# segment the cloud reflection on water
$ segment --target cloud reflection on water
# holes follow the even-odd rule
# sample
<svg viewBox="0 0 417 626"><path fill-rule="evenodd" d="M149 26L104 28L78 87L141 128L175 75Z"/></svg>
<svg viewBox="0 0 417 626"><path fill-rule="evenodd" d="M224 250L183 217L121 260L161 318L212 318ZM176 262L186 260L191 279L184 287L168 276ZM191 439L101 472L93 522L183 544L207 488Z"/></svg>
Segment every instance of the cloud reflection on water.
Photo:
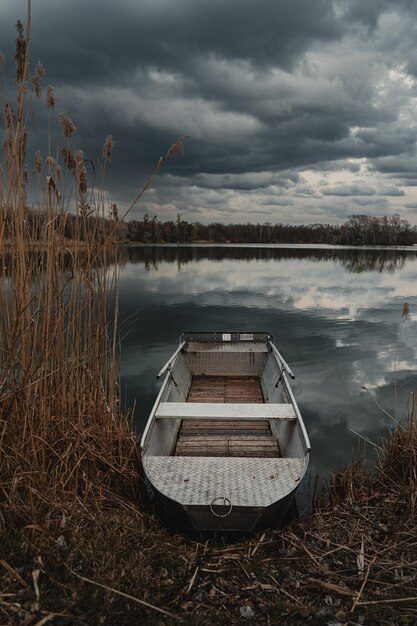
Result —
<svg viewBox="0 0 417 626"><path fill-rule="evenodd" d="M312 465L322 472L350 461L352 447L357 443L349 428L374 439L384 433L385 418L362 387L365 383L389 411L394 411L394 380L399 388L398 410L402 414L409 393L416 381L406 382L414 376L417 351L416 316L417 298L414 294L417 274L417 252L372 250L320 250L202 247L198 248L130 247L123 250L121 280L121 314L123 320L140 308L137 321L132 325L123 346L123 375L128 401L137 398L136 418L139 430L143 426L157 389L154 376L175 346L182 330L254 329L270 331L297 375L294 388L311 437L313 448ZM404 299L408 301L411 313L407 320L400 318Z"/></svg>

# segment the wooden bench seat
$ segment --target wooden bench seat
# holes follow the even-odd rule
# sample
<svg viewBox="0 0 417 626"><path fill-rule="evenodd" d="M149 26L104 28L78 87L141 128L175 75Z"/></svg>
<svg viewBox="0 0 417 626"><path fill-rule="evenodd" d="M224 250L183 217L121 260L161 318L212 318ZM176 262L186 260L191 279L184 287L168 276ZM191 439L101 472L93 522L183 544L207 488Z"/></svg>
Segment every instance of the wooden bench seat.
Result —
<svg viewBox="0 0 417 626"><path fill-rule="evenodd" d="M287 403L273 404L224 403L199 403L195 402L191 403L179 402L161 402L158 407L156 414L156 419L209 420L221 420L237 421L274 419L287 420L296 420L296 415L293 406Z"/></svg>

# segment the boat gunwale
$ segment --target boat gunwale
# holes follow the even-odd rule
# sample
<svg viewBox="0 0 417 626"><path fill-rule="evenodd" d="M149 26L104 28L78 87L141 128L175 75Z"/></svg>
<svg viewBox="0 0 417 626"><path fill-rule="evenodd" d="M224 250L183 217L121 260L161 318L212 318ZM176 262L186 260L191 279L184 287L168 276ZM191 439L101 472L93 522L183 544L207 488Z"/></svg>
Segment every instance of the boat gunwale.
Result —
<svg viewBox="0 0 417 626"><path fill-rule="evenodd" d="M164 379L158 394L152 408L150 413L141 438L140 444L140 448L142 452L142 457L146 452L146 450L149 444L147 446L147 440L150 429L155 419L155 415L161 401L161 398L168 384L170 376L170 371L168 371ZM178 352L177 358L179 354Z"/></svg>
<svg viewBox="0 0 417 626"><path fill-rule="evenodd" d="M271 333L263 331L238 331L185 331L181 334L180 341L181 342L199 341L208 343L217 341L230 343L237 342L247 344L264 341L266 344L271 341L275 341L274 337ZM230 339L226 340L222 337L225 335L230 335ZM246 337L252 335L252 340ZM245 338L241 338L241 336L245 336Z"/></svg>

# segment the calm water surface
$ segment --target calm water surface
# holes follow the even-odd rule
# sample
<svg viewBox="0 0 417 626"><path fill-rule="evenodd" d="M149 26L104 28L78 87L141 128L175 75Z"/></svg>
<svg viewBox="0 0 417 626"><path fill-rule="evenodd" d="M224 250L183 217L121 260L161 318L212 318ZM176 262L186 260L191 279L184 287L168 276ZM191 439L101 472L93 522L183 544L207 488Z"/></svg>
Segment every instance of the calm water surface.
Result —
<svg viewBox="0 0 417 626"><path fill-rule="evenodd" d="M138 432L142 432L160 384L154 377L177 346L180 334L185 330L266 330L275 336L276 344L296 374L293 388L306 424L312 444L311 470L326 479L328 472L349 463L360 441L349 429L375 441L386 432L388 420L363 388L364 384L387 411L404 416L409 395L416 385L417 323L417 251L324 249L306 248L192 246L150 247L130 246L122 250L120 302L124 336L122 346L122 382L127 405L136 403L134 418ZM401 317L404 302L408 302L410 311L407 319Z"/></svg>

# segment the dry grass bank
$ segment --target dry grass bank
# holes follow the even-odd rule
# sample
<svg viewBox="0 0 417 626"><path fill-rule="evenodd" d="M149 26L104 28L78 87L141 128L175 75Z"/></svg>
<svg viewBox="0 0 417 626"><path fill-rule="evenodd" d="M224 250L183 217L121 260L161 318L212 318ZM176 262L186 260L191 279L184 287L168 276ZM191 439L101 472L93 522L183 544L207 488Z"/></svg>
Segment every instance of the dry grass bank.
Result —
<svg viewBox="0 0 417 626"><path fill-rule="evenodd" d="M417 619L417 528L415 512L417 487L416 472L417 435L414 421L407 430L395 429L388 438L378 465L371 476L358 465L352 466L334 476L325 505L307 522L296 524L282 531L268 531L247 539L200 541L168 533L133 493L101 502L91 497L81 502L50 500L47 492L41 490L34 509L30 504L3 507L0 615L4 624L40 624L44 618L54 624L118 624L122 625L183 623L195 625L252 623L261 624L415 624Z"/></svg>

